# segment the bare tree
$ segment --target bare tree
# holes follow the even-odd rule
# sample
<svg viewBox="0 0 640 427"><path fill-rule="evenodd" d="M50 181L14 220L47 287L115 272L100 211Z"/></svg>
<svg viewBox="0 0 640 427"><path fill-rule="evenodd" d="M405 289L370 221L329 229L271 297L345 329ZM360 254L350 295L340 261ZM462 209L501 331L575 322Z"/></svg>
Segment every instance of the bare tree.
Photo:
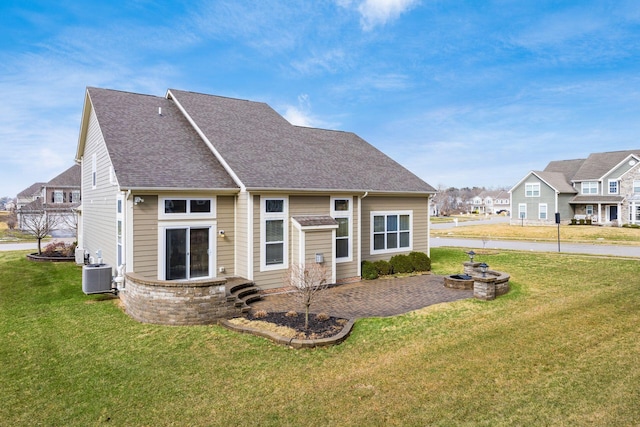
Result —
<svg viewBox="0 0 640 427"><path fill-rule="evenodd" d="M17 225L17 217L16 212L14 207L10 212L8 217L6 221L8 229L10 230L14 230Z"/></svg>
<svg viewBox="0 0 640 427"><path fill-rule="evenodd" d="M32 234L37 238L38 244L38 254L42 254L41 245L41 240L49 235L58 225L59 217L52 215L48 215L44 207L41 199L38 199L33 202L25 206L20 210L23 221L23 229Z"/></svg>
<svg viewBox="0 0 640 427"><path fill-rule="evenodd" d="M305 329L309 328L309 316L310 308L315 299L320 292L327 288L327 269L321 264L315 263L311 263L306 265L292 264L287 271L284 280L286 284L294 289L294 295L304 308L305 312Z"/></svg>

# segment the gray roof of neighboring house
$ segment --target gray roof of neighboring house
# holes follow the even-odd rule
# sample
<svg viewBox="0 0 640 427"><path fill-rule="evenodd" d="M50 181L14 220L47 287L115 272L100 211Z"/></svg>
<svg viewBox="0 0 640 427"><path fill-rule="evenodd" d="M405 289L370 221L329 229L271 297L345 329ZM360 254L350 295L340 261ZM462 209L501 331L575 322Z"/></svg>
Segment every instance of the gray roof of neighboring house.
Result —
<svg viewBox="0 0 640 427"><path fill-rule="evenodd" d="M569 201L570 204L600 203L609 203L607 204L616 203L620 203L624 201L624 196L606 195L578 195Z"/></svg>
<svg viewBox="0 0 640 427"><path fill-rule="evenodd" d="M571 179L574 181L597 180L603 177L608 172L630 155L635 154L640 154L640 150L627 150L623 151L619 151L590 154L588 158L584 162Z"/></svg>
<svg viewBox="0 0 640 427"><path fill-rule="evenodd" d="M564 174L568 181L570 181L585 161L585 159L574 159L570 160L566 160L552 161L548 164L544 170L546 172L558 172Z"/></svg>
<svg viewBox="0 0 640 427"><path fill-rule="evenodd" d="M119 184L123 188L166 188L189 189L234 189L238 187L173 102L161 97L88 87L87 92L95 111Z"/></svg>
<svg viewBox="0 0 640 427"><path fill-rule="evenodd" d="M550 185L556 190L561 193L577 193L576 189L567 181L567 177L563 173L559 172L537 171L531 172L535 174Z"/></svg>
<svg viewBox="0 0 640 427"><path fill-rule="evenodd" d="M243 184L250 189L380 191L381 192L416 193L434 193L435 189L399 164L353 133L301 127L292 125L265 103L242 100L170 89L168 93L187 113Z"/></svg>
<svg viewBox="0 0 640 427"><path fill-rule="evenodd" d="M58 188L69 187L75 187L80 188L81 184L81 168L79 164L75 164L45 184L48 187L54 187Z"/></svg>
<svg viewBox="0 0 640 427"><path fill-rule="evenodd" d="M41 182L36 182L27 188L23 190L17 194L17 198L31 197L38 194L38 195L42 193L41 192L42 187L47 183Z"/></svg>

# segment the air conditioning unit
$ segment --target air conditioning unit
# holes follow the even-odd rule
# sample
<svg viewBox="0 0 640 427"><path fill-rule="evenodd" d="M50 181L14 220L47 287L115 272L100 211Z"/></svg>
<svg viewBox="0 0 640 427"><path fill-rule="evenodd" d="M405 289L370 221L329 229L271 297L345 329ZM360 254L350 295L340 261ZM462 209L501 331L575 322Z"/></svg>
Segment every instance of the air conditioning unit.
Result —
<svg viewBox="0 0 640 427"><path fill-rule="evenodd" d="M83 266L82 283L82 289L85 294L109 293L113 293L112 284L112 267L107 264L89 264Z"/></svg>

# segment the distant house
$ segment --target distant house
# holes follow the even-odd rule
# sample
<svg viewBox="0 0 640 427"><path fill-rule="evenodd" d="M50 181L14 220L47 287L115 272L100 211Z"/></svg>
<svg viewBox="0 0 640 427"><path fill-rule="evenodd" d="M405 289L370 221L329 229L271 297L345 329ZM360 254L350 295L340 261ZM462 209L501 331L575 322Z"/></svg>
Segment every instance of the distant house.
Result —
<svg viewBox="0 0 640 427"><path fill-rule="evenodd" d="M495 214L503 211L510 212L510 200L509 193L504 190L486 190L481 192L470 200L471 210L477 213L484 214Z"/></svg>
<svg viewBox="0 0 640 427"><path fill-rule="evenodd" d="M39 216L46 215L53 219L56 225L53 235L66 236L76 236L77 214L75 210L80 206L81 184L81 169L79 165L74 165L45 183L35 183L18 194L16 208L19 228L25 230L25 222L29 216Z"/></svg>
<svg viewBox="0 0 640 427"><path fill-rule="evenodd" d="M128 274L151 282L186 281L237 276L252 280L262 289L283 287L283 273L293 264L322 263L327 269L329 282L334 283L361 277L361 261L384 259L414 251L429 252L429 201L435 189L353 133L293 126L270 107L262 103L170 89L161 97L96 88L87 88L76 159L82 168L82 207L79 246L93 257L99 257L114 268L120 266Z"/></svg>
<svg viewBox="0 0 640 427"><path fill-rule="evenodd" d="M561 222L566 223L572 220L588 220L592 223L608 225L640 224L640 149L590 154L586 159L576 159L550 162L543 171L531 171L510 190L513 209L512 223L541 224L555 224L555 214L559 213Z"/></svg>

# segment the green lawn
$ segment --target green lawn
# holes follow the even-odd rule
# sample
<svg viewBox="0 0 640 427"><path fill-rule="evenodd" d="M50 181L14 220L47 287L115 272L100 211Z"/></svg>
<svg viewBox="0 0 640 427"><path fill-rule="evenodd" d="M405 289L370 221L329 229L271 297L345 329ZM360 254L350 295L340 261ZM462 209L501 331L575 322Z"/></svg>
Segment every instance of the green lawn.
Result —
<svg viewBox="0 0 640 427"><path fill-rule="evenodd" d="M492 302L469 300L435 306L398 317L358 320L350 338L339 346L313 350L292 350L251 335L237 334L217 326L173 327L139 324L124 314L114 299L81 294L81 268L68 264L29 263L22 252L0 252L0 425L5 426L137 426L204 425L225 426L260 425L264 426L513 425L637 425L640 417L640 299L637 261L571 255L504 252L482 257L494 269L511 273L513 292ZM460 272L467 257L460 249L432 249L434 273Z"/></svg>

